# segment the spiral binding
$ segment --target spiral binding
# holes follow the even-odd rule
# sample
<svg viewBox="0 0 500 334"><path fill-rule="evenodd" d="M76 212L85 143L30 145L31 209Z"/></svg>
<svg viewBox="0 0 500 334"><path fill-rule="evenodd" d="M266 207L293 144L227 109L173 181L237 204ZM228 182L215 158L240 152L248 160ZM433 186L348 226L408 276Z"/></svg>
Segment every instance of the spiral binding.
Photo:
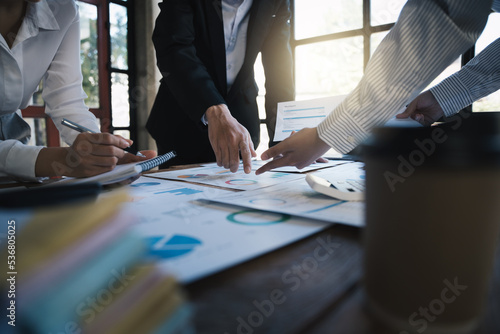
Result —
<svg viewBox="0 0 500 334"><path fill-rule="evenodd" d="M157 157L137 164L138 165L142 168L142 171L146 171L151 169L162 164L175 157L176 156L176 152L174 150L163 155Z"/></svg>

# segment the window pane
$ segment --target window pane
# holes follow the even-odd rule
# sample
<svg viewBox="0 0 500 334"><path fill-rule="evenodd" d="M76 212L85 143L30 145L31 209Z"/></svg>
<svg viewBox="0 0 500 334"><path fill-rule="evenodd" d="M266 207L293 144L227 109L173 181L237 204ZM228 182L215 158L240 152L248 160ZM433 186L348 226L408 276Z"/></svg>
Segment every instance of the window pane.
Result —
<svg viewBox="0 0 500 334"><path fill-rule="evenodd" d="M296 48L296 90L297 100L323 97L327 96L348 94L352 90L353 90L361 78L363 73L363 37L354 37L300 46Z"/></svg>
<svg viewBox="0 0 500 334"><path fill-rule="evenodd" d="M426 90L438 84L443 80L449 76L460 70L461 66L461 56L458 58L443 71L439 76L435 78L432 82L425 90Z"/></svg>
<svg viewBox="0 0 500 334"><path fill-rule="evenodd" d="M27 118L23 118L30 127L31 129L31 137L28 142L28 145L33 146L47 146L46 126L46 122L45 118L31 118L25 117Z"/></svg>
<svg viewBox="0 0 500 334"><path fill-rule="evenodd" d="M397 19L399 15L402 8L406 2L406 0L371 0L371 15L370 22L372 26L376 26L390 23L394 23Z"/></svg>
<svg viewBox="0 0 500 334"><path fill-rule="evenodd" d="M126 130L116 130L112 132L114 133L113 134L122 136L123 137L127 139L130 139L130 131Z"/></svg>
<svg viewBox="0 0 500 334"><path fill-rule="evenodd" d="M128 29L127 25L128 19L127 8L123 6L111 3L109 8L110 12L110 27L111 49L111 63L113 68L122 69L128 69L128 50L127 41Z"/></svg>
<svg viewBox="0 0 500 334"><path fill-rule="evenodd" d="M492 13L489 17L487 24L476 44L475 52L477 56L478 52L479 53L491 43L499 37L500 25L500 13Z"/></svg>
<svg viewBox="0 0 500 334"><path fill-rule="evenodd" d="M358 29L363 28L362 7L362 0L295 0L295 38L300 39L333 33L343 31Z"/></svg>
<svg viewBox="0 0 500 334"><path fill-rule="evenodd" d="M500 109L500 91L497 91L493 93L481 99L480 99L473 104L473 111L477 112L480 111L499 111Z"/></svg>
<svg viewBox="0 0 500 334"><path fill-rule="evenodd" d="M390 31L382 31L384 32L373 33L370 37L370 55L373 55L374 52L381 42L389 32Z"/></svg>
<svg viewBox="0 0 500 334"><path fill-rule="evenodd" d="M81 60L83 79L83 88L88 97L85 101L87 105L92 108L99 108L99 83L98 60L97 37L97 7L93 5L82 2L79 2L81 37Z"/></svg>
<svg viewBox="0 0 500 334"><path fill-rule="evenodd" d="M259 110L259 115L260 119L266 119L265 106L265 96L266 92L265 85L265 75L261 57L261 52L257 56L254 66L255 80L258 87L258 91L257 102Z"/></svg>
<svg viewBox="0 0 500 334"><path fill-rule="evenodd" d="M475 50L477 54L485 48L492 42L499 37L497 32L500 31L500 13L491 13L488 22L481 36L477 42ZM500 111L500 91L496 91L488 96L484 97L473 104L473 111Z"/></svg>
<svg viewBox="0 0 500 334"><path fill-rule="evenodd" d="M112 117L112 123L113 127L128 127L130 124L130 116L129 93L129 80L127 74L116 73L112 73L111 78Z"/></svg>
<svg viewBox="0 0 500 334"><path fill-rule="evenodd" d="M260 137L260 142L259 146L255 149L257 154L257 157L261 158L260 157L263 152L269 148L269 136L267 130L267 128L265 124L261 124L260 127L261 134Z"/></svg>
<svg viewBox="0 0 500 334"><path fill-rule="evenodd" d="M38 86L32 97L32 101L31 105L36 106L44 106L44 102L42 98L43 88L43 80Z"/></svg>

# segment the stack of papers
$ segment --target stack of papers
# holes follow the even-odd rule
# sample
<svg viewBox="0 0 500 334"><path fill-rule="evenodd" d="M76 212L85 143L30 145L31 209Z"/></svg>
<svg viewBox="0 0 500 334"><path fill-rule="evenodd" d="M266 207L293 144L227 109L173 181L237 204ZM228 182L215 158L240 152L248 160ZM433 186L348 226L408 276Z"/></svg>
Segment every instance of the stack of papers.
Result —
<svg viewBox="0 0 500 334"><path fill-rule="evenodd" d="M140 217L140 223L134 228L147 241L149 255L157 260L159 266L167 272L173 272L181 283L189 283L301 239L328 227L333 223L342 223L358 227L364 224L364 203L340 201L316 192L308 186L303 173L268 172L261 175L245 174L241 167L235 174L214 164L207 164L201 167L147 174L128 186L133 199L126 205ZM346 160L314 165L319 168L310 172L328 179L358 179L365 178L361 163ZM252 168L258 168L264 162L252 161Z"/></svg>

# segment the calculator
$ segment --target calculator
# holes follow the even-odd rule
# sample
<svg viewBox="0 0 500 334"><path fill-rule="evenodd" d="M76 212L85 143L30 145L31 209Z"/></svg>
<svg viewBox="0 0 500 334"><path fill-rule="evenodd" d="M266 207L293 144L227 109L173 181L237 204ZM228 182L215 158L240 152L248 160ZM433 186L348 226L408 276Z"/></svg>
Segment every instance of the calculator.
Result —
<svg viewBox="0 0 500 334"><path fill-rule="evenodd" d="M363 201L364 197L365 185L364 180L347 179L342 181L331 182L321 177L311 174L307 174L306 179L307 182L312 189L318 192L336 199L346 201Z"/></svg>

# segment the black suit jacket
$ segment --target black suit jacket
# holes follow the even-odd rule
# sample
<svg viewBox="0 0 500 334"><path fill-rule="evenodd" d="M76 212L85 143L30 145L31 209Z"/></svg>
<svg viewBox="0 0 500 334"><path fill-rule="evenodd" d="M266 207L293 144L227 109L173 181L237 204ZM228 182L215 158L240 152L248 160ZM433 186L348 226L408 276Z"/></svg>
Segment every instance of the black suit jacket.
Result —
<svg viewBox="0 0 500 334"><path fill-rule="evenodd" d="M292 55L289 44L290 34L290 15L289 0L253 0L248 27L246 52L243 65L229 93L227 89L225 47L221 0L165 0L160 5L161 11L157 19L153 37L157 58L157 64L162 74L161 85L146 127L157 143L160 153L176 149L178 157L170 164L214 161L215 157L209 141L207 128L201 121L202 116L209 107L219 104L226 104L232 114L250 133L255 147L259 145L260 125L256 100L258 89L254 79L254 65L257 55L261 51L266 80L266 123L272 139L275 123L277 102L294 100Z"/></svg>

